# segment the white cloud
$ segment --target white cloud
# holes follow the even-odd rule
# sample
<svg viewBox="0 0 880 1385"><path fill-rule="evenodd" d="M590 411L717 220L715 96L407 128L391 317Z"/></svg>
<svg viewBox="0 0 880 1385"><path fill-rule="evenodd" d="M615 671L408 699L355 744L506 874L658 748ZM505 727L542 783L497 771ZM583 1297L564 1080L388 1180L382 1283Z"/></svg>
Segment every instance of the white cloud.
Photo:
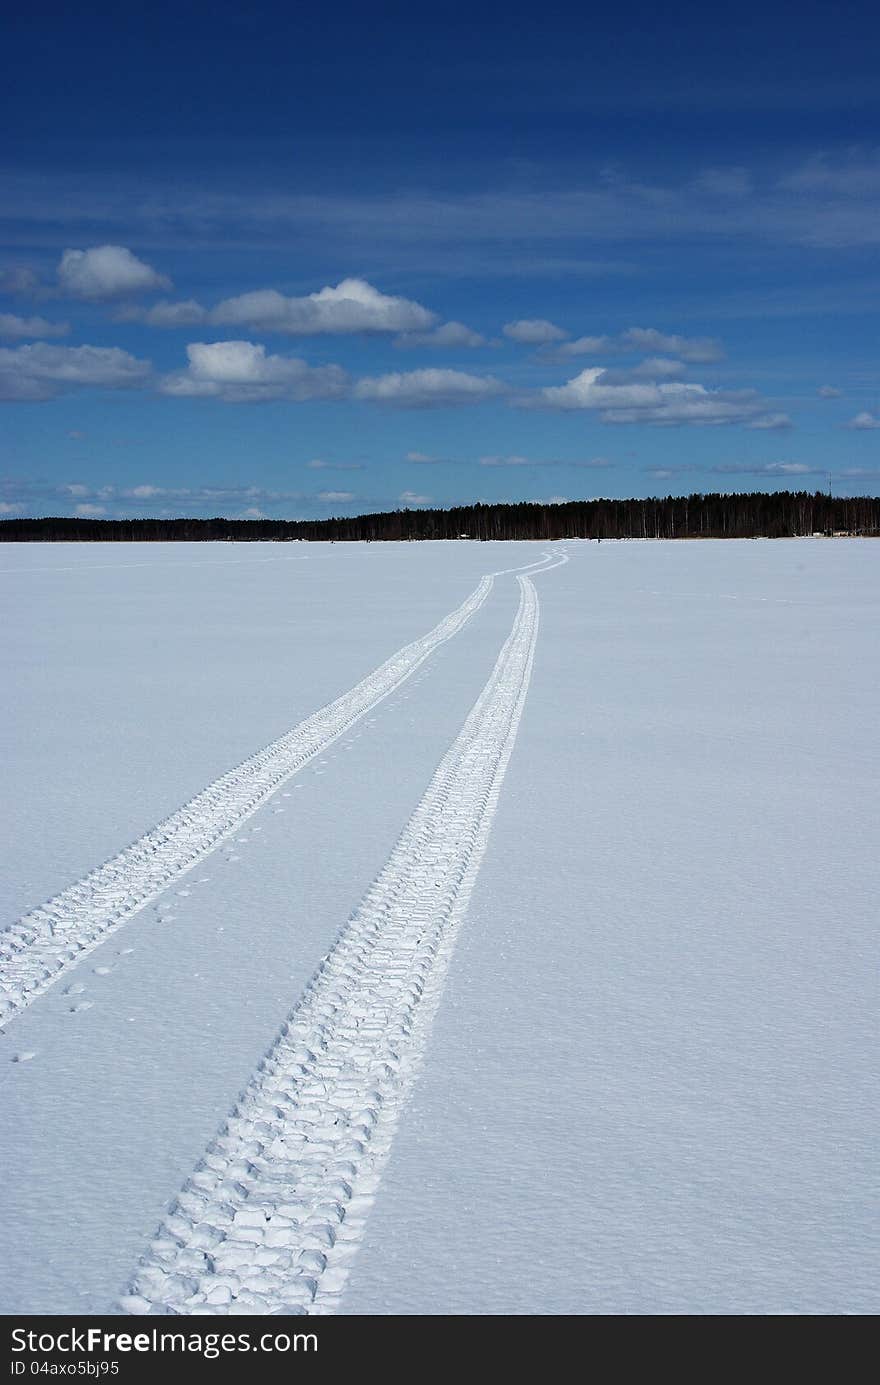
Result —
<svg viewBox="0 0 880 1385"><path fill-rule="evenodd" d="M126 247L115 245L106 245L83 250L65 249L58 267L58 279L62 291L72 297L88 300L102 300L171 288L171 281L152 267L139 259Z"/></svg>
<svg viewBox="0 0 880 1385"><path fill-rule="evenodd" d="M4 515L8 516L17 514L23 512L24 506L20 503L0 502L0 515Z"/></svg>
<svg viewBox="0 0 880 1385"><path fill-rule="evenodd" d="M517 467L535 465L541 465L531 461L528 457L519 455L488 455L479 458L479 465L486 467Z"/></svg>
<svg viewBox="0 0 880 1385"><path fill-rule="evenodd" d="M721 343L717 339L704 337L691 338L675 334L664 333L652 328L633 327L615 335L585 335L556 346L551 354L560 360L583 355L593 355L601 353L643 351L652 354L655 360L663 360L675 365L679 374L683 368L682 363L706 363L722 359L724 354Z"/></svg>
<svg viewBox="0 0 880 1385"><path fill-rule="evenodd" d="M715 474L732 474L785 477L823 474L819 468L812 467L805 463L791 462L776 462L756 466L748 464L736 465L720 465L710 468Z"/></svg>
<svg viewBox="0 0 880 1385"><path fill-rule="evenodd" d="M0 292L10 295L30 297L45 297L45 288L38 276L32 269L22 266L16 266L0 272Z"/></svg>
<svg viewBox="0 0 880 1385"><path fill-rule="evenodd" d="M671 358L657 357L650 357L631 367L605 368L603 383L609 386L626 384L646 380L661 381L678 379L687 374L687 366L682 362Z"/></svg>
<svg viewBox="0 0 880 1385"><path fill-rule="evenodd" d="M546 319L519 319L505 324L502 329L505 336L518 343L530 345L543 345L564 340L569 335L566 331Z"/></svg>
<svg viewBox="0 0 880 1385"><path fill-rule="evenodd" d="M348 471L363 469L363 464L359 463L338 463L330 462L320 459L314 459L307 462L308 469L319 470Z"/></svg>
<svg viewBox="0 0 880 1385"><path fill-rule="evenodd" d="M748 196L753 191L753 181L750 172L742 167L733 166L718 168L710 168L702 171L695 180L695 188L714 197L738 199Z"/></svg>
<svg viewBox="0 0 880 1385"><path fill-rule="evenodd" d="M347 392L347 376L340 367L333 365L311 368L304 360L267 354L265 346L245 341L226 341L213 343L193 343L186 346L190 365L184 370L164 377L160 383L160 392L177 397L217 398L229 402L257 402L285 399L298 401L340 397Z"/></svg>
<svg viewBox="0 0 880 1385"><path fill-rule="evenodd" d="M447 348L451 349L460 348L474 349L486 345L486 338L456 320L442 324L428 331L404 333L396 339L394 345L402 349L421 347Z"/></svg>
<svg viewBox="0 0 880 1385"><path fill-rule="evenodd" d="M846 426L851 429L862 431L872 430L880 428L880 419L869 411L865 410L860 412L849 421Z"/></svg>
<svg viewBox="0 0 880 1385"><path fill-rule="evenodd" d="M298 335L424 331L434 326L437 315L415 302L401 297L385 295L363 280L349 277L334 287L327 287L304 297L287 297L273 289L254 291L222 301L209 315L214 323L246 325L254 329Z"/></svg>
<svg viewBox="0 0 880 1385"><path fill-rule="evenodd" d="M586 335L560 345L553 354L563 358L587 354L594 354L614 348L614 338L607 336L592 336Z"/></svg>
<svg viewBox="0 0 880 1385"><path fill-rule="evenodd" d="M788 429L794 426L791 419L785 412L775 412L760 415L746 423L746 427L753 430L770 431L779 431Z"/></svg>
<svg viewBox="0 0 880 1385"><path fill-rule="evenodd" d="M51 338L67 335L70 331L69 322L53 323L39 316L23 318L13 314L0 313L0 336L8 339Z"/></svg>
<svg viewBox="0 0 880 1385"><path fill-rule="evenodd" d="M335 490L327 490L318 493L317 497L320 501L325 502L347 503L355 499L354 493L349 491Z"/></svg>
<svg viewBox="0 0 880 1385"><path fill-rule="evenodd" d="M445 459L435 457L418 451L411 451L406 453L405 461L418 464L434 464L440 462Z"/></svg>
<svg viewBox="0 0 880 1385"><path fill-rule="evenodd" d="M156 497L165 493L163 488L148 484L143 484L134 487L124 493L127 496L136 499L147 499Z"/></svg>
<svg viewBox="0 0 880 1385"><path fill-rule="evenodd" d="M399 497L399 501L406 506L422 505L431 504L433 497L416 493L410 490L404 490Z"/></svg>
<svg viewBox="0 0 880 1385"><path fill-rule="evenodd" d="M138 359L121 349L88 346L66 347L38 343L14 348L0 348L0 399L27 401L45 401L73 389L90 387L119 388L136 386L144 382L151 370L150 362Z"/></svg>
<svg viewBox="0 0 880 1385"><path fill-rule="evenodd" d="M88 503L75 505L75 514L79 517L90 517L99 518L106 515L107 511L105 506Z"/></svg>
<svg viewBox="0 0 880 1385"><path fill-rule="evenodd" d="M562 386L543 388L536 399L527 397L519 401L524 405L566 410L598 410L603 421L617 424L632 423L713 425L748 421L759 412L760 406L752 392L709 391L703 385L681 382L610 384L605 383L606 369L597 367L586 369Z"/></svg>
<svg viewBox="0 0 880 1385"><path fill-rule="evenodd" d="M478 403L504 392L505 386L492 376L477 376L453 370L431 368L404 373L394 373L361 379L355 387L355 396L360 399L391 405L416 408Z"/></svg>
<svg viewBox="0 0 880 1385"><path fill-rule="evenodd" d="M643 351L669 353L685 361L693 363L705 363L719 360L725 355L718 339L704 337L692 338L671 334L665 334L655 329L632 327L621 334L620 340L622 347Z"/></svg>
<svg viewBox="0 0 880 1385"><path fill-rule="evenodd" d="M207 310L195 300L189 299L175 302L162 300L147 310L136 313L138 317L149 325L163 327L177 327L197 325L205 322L209 316Z"/></svg>
<svg viewBox="0 0 880 1385"><path fill-rule="evenodd" d="M842 391L834 386L826 385L822 385L817 389L817 393L820 398L827 399L833 399L841 397Z"/></svg>

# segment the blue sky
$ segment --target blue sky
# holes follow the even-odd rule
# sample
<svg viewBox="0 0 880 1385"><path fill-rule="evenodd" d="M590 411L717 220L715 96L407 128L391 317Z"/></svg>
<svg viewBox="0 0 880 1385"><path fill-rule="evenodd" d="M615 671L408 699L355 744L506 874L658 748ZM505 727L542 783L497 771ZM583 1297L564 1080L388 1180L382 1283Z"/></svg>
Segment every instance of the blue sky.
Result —
<svg viewBox="0 0 880 1385"><path fill-rule="evenodd" d="M0 513L322 515L423 504L802 487L858 494L880 492L880 383L877 310L880 299L880 25L868 5L744 4L722 19L706 5L604 7L445 5L424 14L410 4L295 6L155 3L134 15L100 2L81 9L42 4L11 16L4 90L0 251Z"/></svg>

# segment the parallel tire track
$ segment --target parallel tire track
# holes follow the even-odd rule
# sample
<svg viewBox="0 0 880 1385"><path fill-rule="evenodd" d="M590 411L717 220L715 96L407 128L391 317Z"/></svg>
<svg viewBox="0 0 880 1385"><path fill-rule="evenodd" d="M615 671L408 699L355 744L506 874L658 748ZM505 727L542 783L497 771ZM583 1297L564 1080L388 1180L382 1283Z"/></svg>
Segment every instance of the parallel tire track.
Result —
<svg viewBox="0 0 880 1385"><path fill-rule="evenodd" d="M278 787L324 750L377 704L396 690L440 645L454 636L483 604L493 587L494 575L486 575L466 601L424 636L406 645L360 683L217 780L163 822L87 876L0 933L0 1026L10 1021L102 941L240 827Z"/></svg>
<svg viewBox="0 0 880 1385"><path fill-rule="evenodd" d="M161 1314L325 1314L335 1311L387 1158L397 1121L419 1067L455 943L484 851L528 688L538 627L538 601L529 577L518 577L522 594L514 626L485 687L380 874L304 993L226 1124L183 1189L121 1303L127 1312Z"/></svg>

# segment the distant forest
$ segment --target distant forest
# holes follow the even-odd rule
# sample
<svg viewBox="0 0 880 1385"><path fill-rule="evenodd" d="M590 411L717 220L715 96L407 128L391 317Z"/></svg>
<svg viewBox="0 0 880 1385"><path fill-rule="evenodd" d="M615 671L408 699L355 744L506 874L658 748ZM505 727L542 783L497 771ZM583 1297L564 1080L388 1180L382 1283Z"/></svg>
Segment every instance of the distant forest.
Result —
<svg viewBox="0 0 880 1385"><path fill-rule="evenodd" d="M814 534L880 536L880 497L832 497L822 492L756 492L745 494L694 494L683 497L636 499L601 499L560 503L479 504L447 509L405 510L319 520L160 518L121 519L47 518L14 518L0 522L0 541L200 541L237 540L382 541L468 539L480 540L645 539L796 537Z"/></svg>

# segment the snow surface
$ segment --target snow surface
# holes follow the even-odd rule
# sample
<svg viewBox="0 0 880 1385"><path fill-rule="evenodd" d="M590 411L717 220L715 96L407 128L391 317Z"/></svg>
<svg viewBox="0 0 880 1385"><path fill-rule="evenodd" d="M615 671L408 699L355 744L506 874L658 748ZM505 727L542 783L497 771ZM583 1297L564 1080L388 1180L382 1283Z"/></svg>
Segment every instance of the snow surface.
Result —
<svg viewBox="0 0 880 1385"><path fill-rule="evenodd" d="M876 691L880 669L880 549L865 540L726 543L567 543L568 564L532 578L541 605L534 668L514 748L415 1087L401 1114L341 1297L345 1313L877 1312L876 1095ZM489 601L398 690L284 786L245 826L36 1000L0 1037L3 1100L0 1311L69 1312L110 1310L342 928L379 875L489 677L515 617L519 592L513 575L497 578ZM13 832L2 904L8 920L78 879L237 763L329 702L461 604L484 574L539 560L546 545L4 546L0 558L8 666L2 747Z"/></svg>

